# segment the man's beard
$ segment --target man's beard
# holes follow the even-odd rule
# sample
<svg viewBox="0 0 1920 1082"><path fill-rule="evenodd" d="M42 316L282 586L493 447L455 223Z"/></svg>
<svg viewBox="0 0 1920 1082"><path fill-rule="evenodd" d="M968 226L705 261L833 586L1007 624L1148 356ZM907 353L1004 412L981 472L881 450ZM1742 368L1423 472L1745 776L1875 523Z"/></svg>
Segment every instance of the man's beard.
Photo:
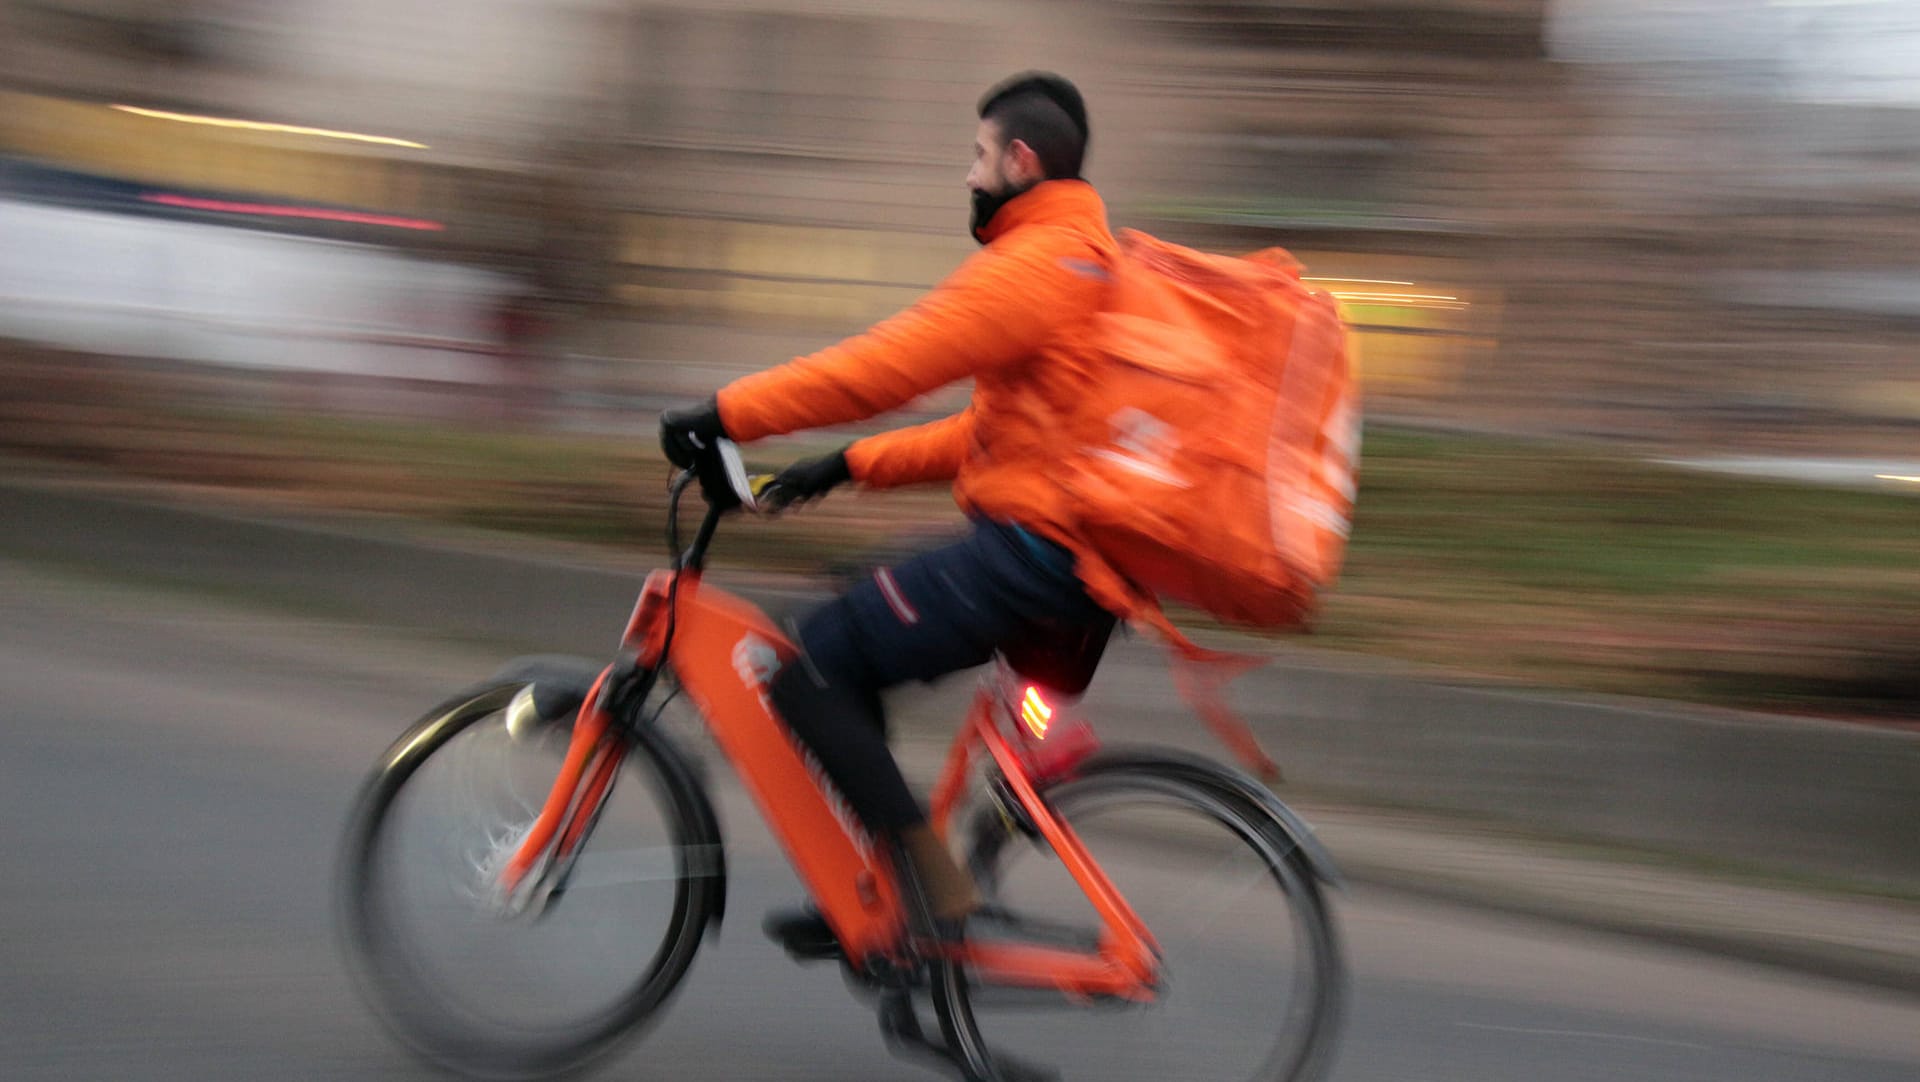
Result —
<svg viewBox="0 0 1920 1082"><path fill-rule="evenodd" d="M1018 187L1008 184L999 193L976 189L971 192L971 210L970 231L975 240L983 245L988 242L981 234L992 219L1005 204L1030 189L1032 185Z"/></svg>

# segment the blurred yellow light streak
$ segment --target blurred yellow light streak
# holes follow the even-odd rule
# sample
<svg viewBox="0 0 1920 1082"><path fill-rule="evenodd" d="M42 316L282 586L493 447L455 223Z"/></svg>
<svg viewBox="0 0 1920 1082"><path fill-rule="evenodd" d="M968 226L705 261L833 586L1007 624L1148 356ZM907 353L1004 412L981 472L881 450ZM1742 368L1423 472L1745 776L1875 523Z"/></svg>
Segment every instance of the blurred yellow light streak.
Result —
<svg viewBox="0 0 1920 1082"><path fill-rule="evenodd" d="M1920 484L1920 476L1897 475L1891 474L1875 474L1876 479L1880 479Z"/></svg>
<svg viewBox="0 0 1920 1082"><path fill-rule="evenodd" d="M1352 305L1382 305L1398 307L1455 309L1469 308L1470 303L1451 295L1398 293L1331 290L1332 294L1342 302Z"/></svg>
<svg viewBox="0 0 1920 1082"><path fill-rule="evenodd" d="M361 142L417 149L427 149L427 144L391 137L283 124L170 112L114 103L111 109L149 118L234 129L290 134Z"/></svg>
<svg viewBox="0 0 1920 1082"><path fill-rule="evenodd" d="M1363 278L1354 278L1307 276L1306 280L1317 282L1333 282L1404 286L1411 286L1416 283L1409 281L1369 279Z"/></svg>

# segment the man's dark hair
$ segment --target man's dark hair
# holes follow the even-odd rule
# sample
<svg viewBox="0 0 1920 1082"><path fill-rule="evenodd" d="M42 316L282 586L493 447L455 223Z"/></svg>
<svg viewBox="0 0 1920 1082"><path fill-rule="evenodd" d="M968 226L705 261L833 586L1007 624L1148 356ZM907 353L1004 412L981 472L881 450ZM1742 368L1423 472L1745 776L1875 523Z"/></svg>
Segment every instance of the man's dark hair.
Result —
<svg viewBox="0 0 1920 1082"><path fill-rule="evenodd" d="M1004 140L1009 143L1018 138L1036 153L1047 179L1079 178L1089 135L1084 99L1071 82L1059 75L1043 72L1025 72L1003 81L988 91L980 101L978 112L982 119L995 121Z"/></svg>

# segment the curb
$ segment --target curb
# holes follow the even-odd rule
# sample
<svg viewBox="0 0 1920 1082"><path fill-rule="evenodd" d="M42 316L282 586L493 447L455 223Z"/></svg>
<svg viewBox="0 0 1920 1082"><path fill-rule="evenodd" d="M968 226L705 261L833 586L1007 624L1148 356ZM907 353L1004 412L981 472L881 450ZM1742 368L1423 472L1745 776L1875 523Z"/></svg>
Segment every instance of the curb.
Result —
<svg viewBox="0 0 1920 1082"><path fill-rule="evenodd" d="M1626 907L1605 908L1550 895L1462 878L1455 880L1412 873L1391 866L1362 863L1342 867L1355 882L1420 898L1510 916L1544 921L1603 933L1624 935L1664 945L1897 993L1920 1000L1920 959L1850 945L1822 943L1812 938L1746 934L1735 928L1680 924Z"/></svg>

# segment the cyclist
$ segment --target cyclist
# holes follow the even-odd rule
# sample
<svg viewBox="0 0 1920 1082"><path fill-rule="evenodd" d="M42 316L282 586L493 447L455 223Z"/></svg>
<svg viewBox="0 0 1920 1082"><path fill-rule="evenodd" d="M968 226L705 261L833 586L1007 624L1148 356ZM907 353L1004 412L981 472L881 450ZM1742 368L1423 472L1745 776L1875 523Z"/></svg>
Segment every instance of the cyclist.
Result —
<svg viewBox="0 0 1920 1082"><path fill-rule="evenodd" d="M1119 254L1099 195L1080 175L1089 133L1083 97L1066 78L1030 71L997 84L981 99L973 163L966 179L972 203L971 231L983 248L913 307L838 345L732 383L703 405L668 410L659 421L666 457L683 467L716 437L740 442L873 417L959 379L975 379L970 405L952 417L860 440L837 452L789 465L766 492L775 506L814 499L851 480L869 489L948 481L972 525L965 538L883 570L805 616L796 627L800 658L774 677L770 698L868 827L898 839L940 925L954 934L982 904L969 878L934 833L887 747L879 692L909 680L929 681L1005 653L1021 671L1070 694L1085 689L1116 620L1090 598L1076 575L1070 499L1057 481L1055 418L1089 386L1086 345ZM770 916L768 930L795 951L831 952L835 940L818 914L797 912Z"/></svg>

